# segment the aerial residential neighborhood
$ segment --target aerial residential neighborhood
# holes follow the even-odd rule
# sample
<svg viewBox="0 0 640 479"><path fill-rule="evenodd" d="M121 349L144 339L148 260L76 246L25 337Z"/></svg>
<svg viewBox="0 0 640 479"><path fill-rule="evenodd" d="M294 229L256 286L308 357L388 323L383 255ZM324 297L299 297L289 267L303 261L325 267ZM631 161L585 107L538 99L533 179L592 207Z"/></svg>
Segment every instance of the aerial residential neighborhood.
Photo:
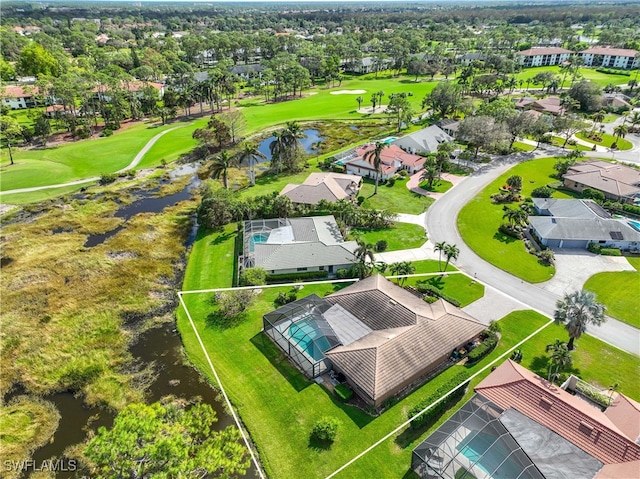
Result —
<svg viewBox="0 0 640 479"><path fill-rule="evenodd" d="M0 29L0 473L1 478L248 478L518 479L640 479L640 4L637 0L592 2L282 2L30 2L3 1Z"/></svg>

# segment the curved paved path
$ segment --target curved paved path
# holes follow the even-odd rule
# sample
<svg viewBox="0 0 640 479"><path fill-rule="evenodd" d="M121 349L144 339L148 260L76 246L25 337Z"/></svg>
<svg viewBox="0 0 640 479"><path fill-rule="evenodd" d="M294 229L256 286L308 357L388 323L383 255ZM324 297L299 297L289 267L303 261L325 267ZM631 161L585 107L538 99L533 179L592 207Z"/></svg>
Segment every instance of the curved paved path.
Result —
<svg viewBox="0 0 640 479"><path fill-rule="evenodd" d="M433 204L427 212L426 225L431 243L443 241L456 244L460 250L460 254L455 266L471 276L475 276L480 281L498 290L508 297L548 316L552 317L556 301L561 297L537 285L528 283L488 263L472 251L464 242L457 229L457 216L462 207L483 189L488 184L519 160L512 158L499 163L487 165L469 177L458 187L453 189ZM610 318L600 327L589 326L589 334L623 350L640 355L640 330L619 321ZM542 152L534 156L543 156Z"/></svg>
<svg viewBox="0 0 640 479"><path fill-rule="evenodd" d="M31 192L49 189L61 188L71 186L98 181L101 177L91 177L64 183L24 188L2 191L0 191L0 195L7 194L11 194ZM127 166L115 172L116 173L120 173L136 167L147 153L162 136L172 131L188 125L181 125L176 127L168 129L156 135L150 139Z"/></svg>

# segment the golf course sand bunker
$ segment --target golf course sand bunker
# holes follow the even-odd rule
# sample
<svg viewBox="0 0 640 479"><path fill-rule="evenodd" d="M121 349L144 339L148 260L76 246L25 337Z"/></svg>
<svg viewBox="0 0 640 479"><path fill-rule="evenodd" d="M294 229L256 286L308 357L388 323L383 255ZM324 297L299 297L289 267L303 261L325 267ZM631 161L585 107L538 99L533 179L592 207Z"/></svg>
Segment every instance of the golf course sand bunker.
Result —
<svg viewBox="0 0 640 479"><path fill-rule="evenodd" d="M338 91L333 91L329 93L333 95L350 94L362 94L366 93L366 90L340 90Z"/></svg>

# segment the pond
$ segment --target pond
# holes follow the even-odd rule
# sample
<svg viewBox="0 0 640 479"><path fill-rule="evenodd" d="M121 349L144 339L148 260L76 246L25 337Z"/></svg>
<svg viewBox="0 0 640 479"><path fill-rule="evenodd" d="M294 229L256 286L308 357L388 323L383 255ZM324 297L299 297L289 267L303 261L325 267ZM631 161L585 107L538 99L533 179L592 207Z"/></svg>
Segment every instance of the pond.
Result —
<svg viewBox="0 0 640 479"><path fill-rule="evenodd" d="M306 136L300 140L302 147L306 153L312 153L313 151L312 146L316 143L325 139L320 134L319 130L315 129L307 129L302 132ZM261 161L271 161L271 156L270 145L273 140L272 135L259 143L258 147L259 151L263 153L266 157L266 159Z"/></svg>

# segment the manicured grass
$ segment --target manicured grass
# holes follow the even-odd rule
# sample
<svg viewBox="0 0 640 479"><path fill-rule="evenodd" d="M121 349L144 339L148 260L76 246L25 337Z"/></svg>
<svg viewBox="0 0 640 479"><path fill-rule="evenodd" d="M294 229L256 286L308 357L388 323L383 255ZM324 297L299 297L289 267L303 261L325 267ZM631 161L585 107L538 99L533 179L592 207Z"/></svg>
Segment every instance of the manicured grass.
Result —
<svg viewBox="0 0 640 479"><path fill-rule="evenodd" d="M58 188L38 190L37 191L11 194L0 194L0 203L3 203L17 205L23 205L40 202L68 194L78 191L82 188L88 186L95 185L96 182L90 183Z"/></svg>
<svg viewBox="0 0 640 479"><path fill-rule="evenodd" d="M552 136L552 145L566 149L569 150L589 151L593 150L591 148L585 145L580 144L572 145L567 142L565 145L565 138L557 136Z"/></svg>
<svg viewBox="0 0 640 479"><path fill-rule="evenodd" d="M637 328L640 328L640 302L638 302L638 285L640 285L640 258L628 258L630 263L636 268L636 271L610 272L599 273L589 278L582 289L593 291L597 295L598 301L602 302L607 308L607 314L615 318L625 322Z"/></svg>
<svg viewBox="0 0 640 479"><path fill-rule="evenodd" d="M554 267L542 265L535 256L527 252L522 241L511 238L498 232L499 227L503 220L503 205L493 204L490 198L492 194L496 193L510 175L520 175L523 179L523 196L529 196L534 188L540 187L557 180L551 176L556 159L552 157L524 162L512 168L489 185L460 211L458 218L458 227L465 242L479 255L496 266L520 278L533 283L545 281L551 278L555 272ZM554 191L553 196L557 198L570 198L570 195L561 191Z"/></svg>
<svg viewBox="0 0 640 479"><path fill-rule="evenodd" d="M386 210L397 213L420 214L426 210L434 201L434 199L413 192L408 189L405 181L397 181L392 187L385 184L378 185L378 194L374 196L374 182L369 180L365 179L358 195L366 198L362 206L382 210Z"/></svg>
<svg viewBox="0 0 640 479"><path fill-rule="evenodd" d="M517 141L516 140L513 144L513 148L520 151L528 152L533 151L535 150L535 146L525 143Z"/></svg>
<svg viewBox="0 0 640 479"><path fill-rule="evenodd" d="M439 180L434 182L431 188L428 188L428 181L424 181L419 184L419 187L427 191L439 193L444 193L450 189L453 186L451 182L444 180Z"/></svg>
<svg viewBox="0 0 640 479"><path fill-rule="evenodd" d="M455 299L460 302L460 307L464 307L481 298L484 296L484 285L478 283L464 274L451 274L444 276L414 277L408 278L405 284L410 285L414 285L419 281L423 281L436 288L444 294Z"/></svg>
<svg viewBox="0 0 640 479"><path fill-rule="evenodd" d="M419 247L426 242L425 230L421 226L414 224L395 222L391 228L387 228L375 230L367 230L355 228L351 230L350 235L353 239L360 238L366 242L375 245L378 241L383 240L387 241L387 249L384 251L392 251Z"/></svg>
<svg viewBox="0 0 640 479"><path fill-rule="evenodd" d="M577 132L576 136L584 141L602 146L609 148L612 144L617 142L617 150L627 150L631 149L633 145L627 140L623 138L618 139L612 135L606 133L602 133L598 132L597 135L603 139L600 143L589 138L582 132Z"/></svg>
<svg viewBox="0 0 640 479"><path fill-rule="evenodd" d="M579 71L584 78L604 87L609 84L620 85L627 84L631 77L623 75L613 74L609 74L598 72L593 68L580 68ZM516 79L525 81L522 88L526 88L526 80L534 77L539 73L546 71L550 71L554 73L562 80L563 75L558 66L548 66L542 67L526 68L516 75ZM541 85L535 85L531 82L528 89L533 93L541 90ZM571 82L570 76L567 76L562 87L566 89L570 88Z"/></svg>

